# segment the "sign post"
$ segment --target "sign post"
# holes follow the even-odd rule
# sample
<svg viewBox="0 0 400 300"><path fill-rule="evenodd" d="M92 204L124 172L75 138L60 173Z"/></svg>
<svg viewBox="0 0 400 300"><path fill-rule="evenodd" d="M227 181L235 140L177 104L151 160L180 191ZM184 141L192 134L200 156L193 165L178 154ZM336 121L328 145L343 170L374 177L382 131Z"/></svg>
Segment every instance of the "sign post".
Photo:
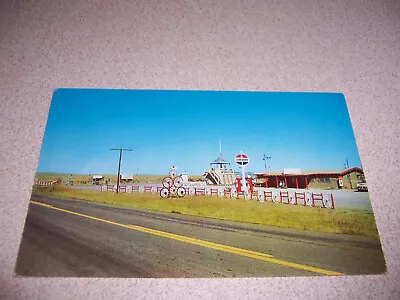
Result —
<svg viewBox="0 0 400 300"><path fill-rule="evenodd" d="M245 166L248 164L249 160L248 156L245 154L243 153L239 153L241 154L236 155L235 160L241 168L242 174L242 189L245 194L247 194L248 191L247 190L245 174Z"/></svg>

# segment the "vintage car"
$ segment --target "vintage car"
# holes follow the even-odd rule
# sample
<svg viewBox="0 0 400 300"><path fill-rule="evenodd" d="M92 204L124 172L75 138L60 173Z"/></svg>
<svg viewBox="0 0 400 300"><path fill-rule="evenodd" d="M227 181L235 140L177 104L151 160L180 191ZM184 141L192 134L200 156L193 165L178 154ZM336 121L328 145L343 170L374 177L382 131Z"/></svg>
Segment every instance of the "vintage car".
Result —
<svg viewBox="0 0 400 300"><path fill-rule="evenodd" d="M359 182L356 186L357 190L360 191L368 191L368 189L367 184L365 180L363 180Z"/></svg>

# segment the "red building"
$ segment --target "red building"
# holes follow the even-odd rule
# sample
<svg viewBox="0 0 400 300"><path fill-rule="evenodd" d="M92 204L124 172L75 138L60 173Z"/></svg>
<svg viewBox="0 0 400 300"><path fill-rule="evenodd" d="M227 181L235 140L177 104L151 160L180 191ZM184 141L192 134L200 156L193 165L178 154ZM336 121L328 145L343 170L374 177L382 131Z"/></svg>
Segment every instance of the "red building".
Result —
<svg viewBox="0 0 400 300"><path fill-rule="evenodd" d="M345 170L341 172L313 172L301 174L288 174L280 173L282 174L260 173L255 173L256 181L259 185L266 187L279 187L279 183L283 182L287 188L308 188L311 181L315 179L333 179L337 180L343 178L347 175L350 179L351 174L358 174L358 178L361 174L363 177L363 170L357 167L353 167ZM351 190L353 187L352 180L348 180L348 184Z"/></svg>

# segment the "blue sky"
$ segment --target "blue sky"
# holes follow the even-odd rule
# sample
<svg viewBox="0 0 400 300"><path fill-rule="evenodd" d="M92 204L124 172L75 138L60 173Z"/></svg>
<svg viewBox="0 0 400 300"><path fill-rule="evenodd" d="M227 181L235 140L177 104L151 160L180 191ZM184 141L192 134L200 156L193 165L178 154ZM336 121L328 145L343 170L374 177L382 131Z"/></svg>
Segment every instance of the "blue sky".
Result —
<svg viewBox="0 0 400 300"><path fill-rule="evenodd" d="M54 93L45 132L38 168L38 172L53 172L89 174L112 174L117 173L118 151L109 151L110 148L132 148L133 152L124 152L121 167L121 173L132 174L167 174L171 165L178 166L178 172L186 171L190 174L202 174L209 167L209 163L219 156L219 140L221 140L223 157L230 162L236 171L240 171L234 160L235 155L242 151L249 156L248 171L260 172L264 170L263 154L271 157L270 163L273 170L281 170L285 168L318 169L341 169L348 158L350 167L361 165L347 108L343 94L332 93L233 92L219 91L173 91L139 90L57 89Z"/></svg>

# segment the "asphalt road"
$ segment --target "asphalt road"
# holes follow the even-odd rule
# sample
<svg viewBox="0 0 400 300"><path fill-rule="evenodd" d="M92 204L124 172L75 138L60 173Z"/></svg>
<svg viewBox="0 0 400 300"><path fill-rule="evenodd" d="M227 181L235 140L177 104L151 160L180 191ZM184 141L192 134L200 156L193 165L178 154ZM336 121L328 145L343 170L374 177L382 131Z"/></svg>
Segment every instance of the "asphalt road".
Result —
<svg viewBox="0 0 400 300"><path fill-rule="evenodd" d="M308 231L281 229L272 227L191 217L174 214L153 212L74 200L60 199L33 195L28 214L15 270L17 275L34 276L89 277L130 277L151 278L174 277L254 277L281 276L308 276L354 274L377 274L385 271L385 264L380 245L379 239L345 235L319 233Z"/></svg>

